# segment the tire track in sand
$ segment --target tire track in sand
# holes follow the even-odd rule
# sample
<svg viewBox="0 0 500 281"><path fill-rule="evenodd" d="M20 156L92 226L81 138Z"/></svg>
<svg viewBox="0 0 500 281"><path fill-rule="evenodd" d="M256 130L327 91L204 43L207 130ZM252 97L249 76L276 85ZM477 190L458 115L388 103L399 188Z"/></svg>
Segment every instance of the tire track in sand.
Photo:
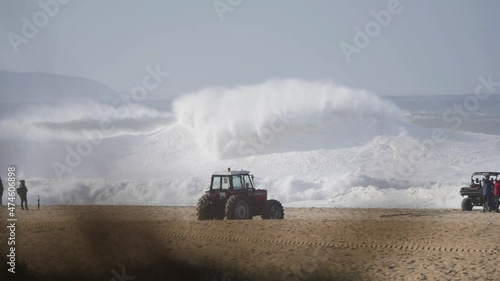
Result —
<svg viewBox="0 0 500 281"><path fill-rule="evenodd" d="M479 249L475 249L459 247L446 247L412 244L404 244L376 243L368 242L360 243L321 241L311 241L284 239L269 239L252 237L236 236L229 236L220 232L215 235L193 233L189 233L184 230L177 232L169 230L165 230L163 226L158 226L153 222L155 225L148 226L149 230L143 227L145 223L130 222L124 226L114 222L115 226L109 223L93 222L93 227L110 233L119 231L130 230L135 232L159 236L177 238L185 238L234 242L268 243L289 245L306 246L322 246L343 249L360 249L364 248L375 249L389 249L407 251L432 251L456 253L500 254L499 250ZM88 226L77 223L57 223L35 222L33 223L16 223L17 227L41 228L61 230L80 231ZM193 229L197 232L207 231L202 226ZM0 223L2 228L7 226L7 223Z"/></svg>

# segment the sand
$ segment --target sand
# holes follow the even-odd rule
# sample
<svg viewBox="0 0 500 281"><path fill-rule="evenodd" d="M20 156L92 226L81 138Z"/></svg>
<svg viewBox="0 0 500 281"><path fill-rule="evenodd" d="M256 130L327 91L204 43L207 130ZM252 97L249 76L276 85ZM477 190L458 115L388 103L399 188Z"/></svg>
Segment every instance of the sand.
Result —
<svg viewBox="0 0 500 281"><path fill-rule="evenodd" d="M479 208L469 212L449 210L363 209L285 208L285 220L273 221L259 219L240 221L196 221L195 207L92 206L42 206L42 210L17 211L16 243L17 274L9 274L3 266L0 280L228 280L500 280L500 213L483 213ZM4 206L1 210L0 254L4 265L7 252L7 211Z"/></svg>

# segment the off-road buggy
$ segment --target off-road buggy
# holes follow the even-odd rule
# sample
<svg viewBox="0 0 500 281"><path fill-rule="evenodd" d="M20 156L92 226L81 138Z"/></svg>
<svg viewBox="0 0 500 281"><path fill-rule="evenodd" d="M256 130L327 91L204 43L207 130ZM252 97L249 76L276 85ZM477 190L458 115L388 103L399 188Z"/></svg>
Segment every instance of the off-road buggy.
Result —
<svg viewBox="0 0 500 281"><path fill-rule="evenodd" d="M494 180L495 178L499 178L500 172L474 172L471 177L471 182L470 186L460 188L460 194L462 197L467 196L462 200L461 207L463 211L471 211L474 206L483 206L486 211L492 210L495 208L495 204L493 194L493 188L490 188L489 193L489 202L483 202L482 185L482 178L486 177L491 180Z"/></svg>
<svg viewBox="0 0 500 281"><path fill-rule="evenodd" d="M197 212L198 220L210 220L217 219L221 220L225 218L229 220L242 219L251 219L255 216L260 215L262 219L284 219L284 211L282 205L279 201L272 199L267 201L267 190L260 189L256 189L254 183L254 176L250 172L245 170L237 171L231 171L229 168L228 171L213 173L209 190L202 195L197 205Z"/></svg>

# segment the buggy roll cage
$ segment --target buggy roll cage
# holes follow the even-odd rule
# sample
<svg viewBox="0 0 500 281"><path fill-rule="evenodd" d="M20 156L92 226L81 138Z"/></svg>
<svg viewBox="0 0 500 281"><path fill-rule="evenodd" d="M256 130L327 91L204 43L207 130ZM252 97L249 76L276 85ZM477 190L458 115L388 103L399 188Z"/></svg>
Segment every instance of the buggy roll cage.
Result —
<svg viewBox="0 0 500 281"><path fill-rule="evenodd" d="M474 184L474 176L485 176L489 178L492 177L498 177L500 174L500 172L474 172L471 177L471 183Z"/></svg>

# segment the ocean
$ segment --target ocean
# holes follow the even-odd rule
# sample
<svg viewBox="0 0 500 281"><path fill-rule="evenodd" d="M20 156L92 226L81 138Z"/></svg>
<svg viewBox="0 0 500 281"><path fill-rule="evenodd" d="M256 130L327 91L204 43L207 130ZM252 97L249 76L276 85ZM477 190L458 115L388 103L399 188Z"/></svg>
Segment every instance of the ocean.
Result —
<svg viewBox="0 0 500 281"><path fill-rule="evenodd" d="M250 170L255 176L257 187L269 190L269 197L282 201L285 207L414 208L460 208L459 188L467 184L473 171L500 171L500 97L494 94L480 99L474 95L436 96L379 96L370 92L355 90L326 82L312 82L297 80L277 80L260 84L228 88L210 88L169 100L146 100L119 107L107 102L84 99L49 103L0 103L1 158L0 165L6 173L1 173L5 186L7 166L16 165L18 179L25 178L32 204L38 194L43 204L194 205L207 188L211 173L229 168Z"/></svg>

